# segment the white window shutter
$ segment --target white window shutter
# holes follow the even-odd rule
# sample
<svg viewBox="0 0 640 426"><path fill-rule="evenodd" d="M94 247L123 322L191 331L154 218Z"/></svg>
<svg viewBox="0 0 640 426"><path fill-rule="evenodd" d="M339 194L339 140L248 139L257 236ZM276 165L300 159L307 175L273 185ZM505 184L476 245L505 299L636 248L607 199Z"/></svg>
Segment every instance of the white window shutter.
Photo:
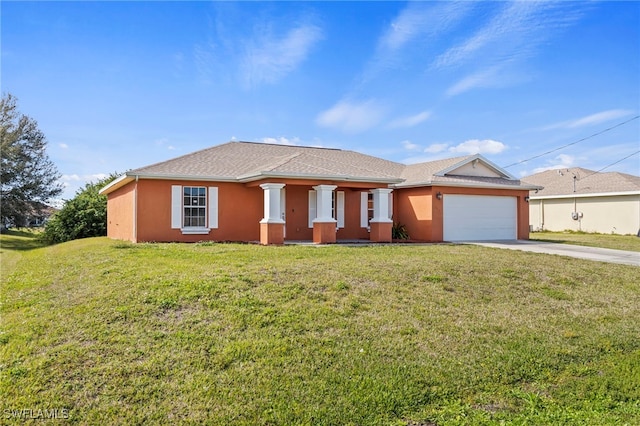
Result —
<svg viewBox="0 0 640 426"><path fill-rule="evenodd" d="M361 206L360 204L361 212L360 219L361 221L360 226L366 229L369 225L368 220L368 197L369 193L367 192L361 192Z"/></svg>
<svg viewBox="0 0 640 426"><path fill-rule="evenodd" d="M393 192L391 192L390 194L389 192L388 210L389 208L388 216L391 221L393 218Z"/></svg>
<svg viewBox="0 0 640 426"><path fill-rule="evenodd" d="M345 228L345 191L337 191L337 196L336 201L337 207L336 212L337 216L336 221L337 219L337 228Z"/></svg>
<svg viewBox="0 0 640 426"><path fill-rule="evenodd" d="M218 187L209 187L209 209L208 213L209 229L218 229Z"/></svg>
<svg viewBox="0 0 640 426"><path fill-rule="evenodd" d="M178 229L182 228L182 196L183 198L182 190L182 186L178 185L172 185L171 200L171 229Z"/></svg>
<svg viewBox="0 0 640 426"><path fill-rule="evenodd" d="M313 221L317 216L317 198L316 191L314 190L310 190L309 193L309 203L308 201L309 207L309 215L308 224L309 228L313 228Z"/></svg>

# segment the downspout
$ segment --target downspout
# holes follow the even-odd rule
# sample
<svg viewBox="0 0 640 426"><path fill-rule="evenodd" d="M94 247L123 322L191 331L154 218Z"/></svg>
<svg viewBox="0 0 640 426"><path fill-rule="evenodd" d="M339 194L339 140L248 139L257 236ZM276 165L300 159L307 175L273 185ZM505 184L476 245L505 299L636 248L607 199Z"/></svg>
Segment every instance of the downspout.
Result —
<svg viewBox="0 0 640 426"><path fill-rule="evenodd" d="M135 180L134 192L133 215L133 242L136 243L138 242L137 233L137 224L138 190L138 183L139 177L140 176L136 175Z"/></svg>

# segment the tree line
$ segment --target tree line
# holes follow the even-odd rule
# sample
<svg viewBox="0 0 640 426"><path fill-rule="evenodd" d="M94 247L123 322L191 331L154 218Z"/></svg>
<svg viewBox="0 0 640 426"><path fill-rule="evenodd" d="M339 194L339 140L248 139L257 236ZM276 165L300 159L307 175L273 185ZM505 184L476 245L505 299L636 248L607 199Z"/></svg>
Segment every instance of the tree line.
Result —
<svg viewBox="0 0 640 426"><path fill-rule="evenodd" d="M19 111L17 98L11 94L3 94L0 105L0 228L5 230L11 227L19 227L28 225L31 218L41 216L49 209L52 201L62 193L63 187L60 181L61 175L46 153L47 139L35 120ZM115 173L99 181L89 183L75 193L74 198L65 201L62 209L53 214L45 224L44 230L39 237L47 243L60 243L74 239L106 235L106 213L107 197L99 194L99 190L117 177Z"/></svg>

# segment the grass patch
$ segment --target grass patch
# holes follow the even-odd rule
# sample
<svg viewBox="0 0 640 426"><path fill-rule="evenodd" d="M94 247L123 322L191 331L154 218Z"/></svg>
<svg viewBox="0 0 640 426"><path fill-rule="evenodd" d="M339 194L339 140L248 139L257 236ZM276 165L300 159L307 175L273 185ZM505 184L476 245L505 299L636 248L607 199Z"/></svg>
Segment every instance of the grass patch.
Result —
<svg viewBox="0 0 640 426"><path fill-rule="evenodd" d="M566 232L532 232L529 239L533 240L553 242L578 245L615 249L640 252L640 237L631 235L598 234L594 233Z"/></svg>
<svg viewBox="0 0 640 426"><path fill-rule="evenodd" d="M126 244L98 238L19 252L12 270L2 276L2 329L0 336L2 409L67 409L74 424L168 424L179 423L236 424L400 425L417 424L636 424L640 422L640 340L636 329L640 319L640 288L635 267L468 245L329 247L290 246L278 247L232 244Z"/></svg>

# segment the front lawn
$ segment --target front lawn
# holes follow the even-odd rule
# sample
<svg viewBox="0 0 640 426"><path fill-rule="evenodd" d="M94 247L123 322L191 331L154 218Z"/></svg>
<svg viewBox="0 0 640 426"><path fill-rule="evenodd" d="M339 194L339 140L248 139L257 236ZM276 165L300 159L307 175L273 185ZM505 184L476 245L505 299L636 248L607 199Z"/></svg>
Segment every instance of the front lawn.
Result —
<svg viewBox="0 0 640 426"><path fill-rule="evenodd" d="M640 287L637 267L467 245L326 247L304 246L269 247L234 244L132 244L96 238L22 251L6 250L2 236L1 329L0 338L1 369L0 390L3 421L19 424L41 421L19 413L26 408L33 418L56 410L74 424L153 424L278 425L301 424L333 425L584 424L640 424ZM7 257L15 260L5 269Z"/></svg>
<svg viewBox="0 0 640 426"><path fill-rule="evenodd" d="M640 237L631 235L600 234L594 233L566 232L536 232L530 233L530 240L546 241L571 244L598 247L622 250L635 251L640 252Z"/></svg>

